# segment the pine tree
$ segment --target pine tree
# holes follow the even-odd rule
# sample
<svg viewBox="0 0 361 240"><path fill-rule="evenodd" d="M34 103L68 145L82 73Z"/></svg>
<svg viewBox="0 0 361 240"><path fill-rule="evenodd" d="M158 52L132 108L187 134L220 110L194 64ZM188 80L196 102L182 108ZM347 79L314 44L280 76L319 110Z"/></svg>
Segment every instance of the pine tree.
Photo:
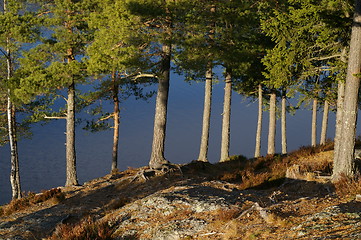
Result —
<svg viewBox="0 0 361 240"><path fill-rule="evenodd" d="M178 38L182 38L183 26L181 19L184 14L184 9L183 5L187 5L189 1L185 0L174 1L162 0L157 1L141 0L132 0L128 4L131 13L139 17L143 25L139 30L140 34L146 37L146 48L144 51L148 53L145 57L152 55L148 58L151 62L151 69L158 81L158 87L156 100L152 149L149 165L152 168L157 169L170 162L164 157L166 134L168 97L170 80L171 62L173 57L174 49Z"/></svg>
<svg viewBox="0 0 361 240"><path fill-rule="evenodd" d="M344 30L348 29L347 17L349 10L349 3L341 0L327 1L320 0L316 1L310 0L305 1L293 0L286 1L265 17L262 22L263 29L266 33L275 42L275 46L264 59L267 69L267 76L271 81L279 86L287 86L291 92L303 90L309 102L322 92L320 90L315 94L311 94L318 86L312 84L321 85L323 81L331 79L335 82L343 72L342 53L347 41L349 34ZM314 136L311 144L315 144ZM310 84L310 79L314 83ZM326 78L321 76L329 76Z"/></svg>
<svg viewBox="0 0 361 240"><path fill-rule="evenodd" d="M113 128L113 142L111 172L117 171L118 165L118 152L119 136L120 114L120 102L125 100L133 95L137 98L146 99L152 95L152 92L144 94L139 83L147 76L147 80L154 79L154 75L141 73L149 63L145 62L141 55L144 42L142 37L135 35L141 26L138 18L130 13L128 9L125 1L99 1L97 10L92 13L88 23L95 31L94 41L88 46L87 51L89 58L87 62L88 70L96 75L96 78L100 81L95 81L95 91L89 94L88 99L94 102L101 102L104 100L111 100L113 104L113 112L104 114L99 103L89 112L99 117L88 122L85 128L92 131L103 130ZM113 124L106 123L109 119L113 119Z"/></svg>
<svg viewBox="0 0 361 240"><path fill-rule="evenodd" d="M63 98L66 103L65 108L60 110L60 112L53 112L51 116L46 116L47 119L66 119L66 186L78 185L76 166L75 137L75 123L76 119L75 115L81 105L78 101L79 99L76 94L76 84L85 82L86 74L84 63L84 54L85 46L89 41L91 37L87 24L86 19L92 6L90 2L84 1L63 1L57 0L48 2L43 0L38 3L42 6L37 14L42 17L44 28L42 42L25 54L25 58L22 63L28 68L24 71L24 77L21 83L22 91L34 96L43 94L47 94L52 97L57 98ZM63 96L65 92L67 96Z"/></svg>
<svg viewBox="0 0 361 240"><path fill-rule="evenodd" d="M343 111L342 124L340 125L341 129L338 129L339 133L338 154L335 158L335 162L333 170L333 179L336 180L343 174L347 176L352 176L355 174L354 151L355 142L358 96L360 84L361 54L361 45L360 41L361 37L361 30L359 26L361 23L361 0L355 0L355 10L353 21L351 36L349 57L345 87L345 97L343 107Z"/></svg>

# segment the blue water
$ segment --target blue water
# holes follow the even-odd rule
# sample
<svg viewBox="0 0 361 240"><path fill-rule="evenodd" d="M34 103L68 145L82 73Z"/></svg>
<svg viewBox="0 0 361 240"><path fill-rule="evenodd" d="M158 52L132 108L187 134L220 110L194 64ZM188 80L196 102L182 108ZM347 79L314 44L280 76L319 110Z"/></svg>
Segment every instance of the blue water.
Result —
<svg viewBox="0 0 361 240"><path fill-rule="evenodd" d="M33 129L34 134L32 140L24 140L19 143L20 171L23 192L36 192L65 184L65 120L55 120L44 126L36 125ZM173 163L186 163L198 158L203 110L204 83L185 83L180 76L173 76L170 87L166 147L166 158ZM152 139L155 97L147 102L131 99L122 104L120 134L119 161L119 168L123 170L129 167L137 167L147 165L150 155ZM112 135L111 131L96 133L85 132L79 128L76 133L77 166L78 176L80 183L109 174L111 163ZM257 102L252 103L236 93L233 93L232 103L230 156L241 154L251 158L254 153L254 149L257 115ZM300 110L293 116L288 116L287 130L289 152L311 142L311 110ZM223 93L224 83L214 84L209 149L209 161L214 162L219 161L220 149L220 140L223 103ZM11 190L9 181L10 163L9 150L7 146L0 148L0 205L8 202L11 197ZM262 154L266 153L267 143L268 112L264 112L262 143ZM333 139L334 133L335 113L330 113L328 137ZM279 122L278 122L276 151L281 151ZM322 113L318 114L318 134L320 133Z"/></svg>

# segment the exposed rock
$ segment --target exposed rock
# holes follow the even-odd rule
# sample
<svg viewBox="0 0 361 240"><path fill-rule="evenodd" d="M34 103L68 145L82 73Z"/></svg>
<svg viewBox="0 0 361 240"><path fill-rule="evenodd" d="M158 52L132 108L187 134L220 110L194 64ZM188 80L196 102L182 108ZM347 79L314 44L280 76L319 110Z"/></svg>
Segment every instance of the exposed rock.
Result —
<svg viewBox="0 0 361 240"><path fill-rule="evenodd" d="M361 202L339 199L328 185L323 182L301 180L300 166L294 165L287 171L287 178L293 178L267 188L241 189L241 182L225 182L214 176L215 171L209 163L201 165L193 163L185 168L161 172L147 168L131 169L116 175L110 175L90 181L82 187L68 188L61 189L66 195L66 199L60 203L43 202L12 214L0 217L0 239L42 239L50 236L57 226L63 224L76 224L88 214L96 221L105 221L113 232L112 237L119 240L144 239L174 240L181 239L250 239L361 239ZM194 176L193 167L194 164L200 176ZM233 167L229 173L234 174Z"/></svg>
<svg viewBox="0 0 361 240"><path fill-rule="evenodd" d="M301 173L300 172L300 166L295 164L294 165L288 168L287 169L286 174L286 178L293 179L302 179L303 177Z"/></svg>

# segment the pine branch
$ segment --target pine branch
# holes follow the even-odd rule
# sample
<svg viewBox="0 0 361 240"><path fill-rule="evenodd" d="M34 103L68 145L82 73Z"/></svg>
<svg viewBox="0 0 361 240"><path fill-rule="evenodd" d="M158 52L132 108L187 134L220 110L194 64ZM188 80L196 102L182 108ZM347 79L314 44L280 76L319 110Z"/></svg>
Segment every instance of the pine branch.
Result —
<svg viewBox="0 0 361 240"><path fill-rule="evenodd" d="M9 54L0 48L0 52L7 58L9 58Z"/></svg>
<svg viewBox="0 0 361 240"><path fill-rule="evenodd" d="M45 115L44 118L47 119L67 119L66 115L65 117L57 116L49 116Z"/></svg>
<svg viewBox="0 0 361 240"><path fill-rule="evenodd" d="M104 121L113 117L114 117L115 114L113 113L105 117L99 119L97 122Z"/></svg>
<svg viewBox="0 0 361 240"><path fill-rule="evenodd" d="M157 78L157 76L153 74L144 74L140 73L134 77L133 80L135 81L139 78L144 78L142 77L149 78Z"/></svg>
<svg viewBox="0 0 361 240"><path fill-rule="evenodd" d="M316 57L308 59L308 61L319 60L319 61L326 60L334 58L340 57L343 55L339 54L337 54L333 55L324 57Z"/></svg>

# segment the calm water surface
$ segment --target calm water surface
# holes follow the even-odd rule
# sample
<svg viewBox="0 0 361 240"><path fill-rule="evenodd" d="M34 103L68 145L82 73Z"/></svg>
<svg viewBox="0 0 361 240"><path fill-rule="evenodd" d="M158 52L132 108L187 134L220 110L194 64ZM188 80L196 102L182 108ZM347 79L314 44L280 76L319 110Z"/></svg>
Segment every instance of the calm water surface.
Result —
<svg viewBox="0 0 361 240"><path fill-rule="evenodd" d="M37 125L33 127L34 134L32 140L24 140L19 143L20 171L22 190L26 192L32 191L36 192L65 184L65 121L57 120L43 126ZM178 76L173 76L170 88L166 148L166 158L174 163L186 163L198 158L203 110L204 83L186 83ZM121 117L119 157L119 167L122 171L128 167L138 167L147 165L150 155L152 138L155 97L147 102L139 100L130 99L122 105ZM77 168L80 183L109 174L111 164L112 132L91 133L78 129L76 134ZM252 103L233 92L232 105L230 155L242 154L248 157L253 157L257 116L257 102ZM293 150L303 145L309 145L311 133L311 111L300 110L293 116L288 116L287 130L289 151ZM209 153L209 161L214 162L219 160L220 151L221 117L223 106L223 82L214 85ZM9 150L7 146L0 148L0 205L8 202L11 197L11 190L9 181L10 163ZM268 112L264 116L262 141L263 145L262 153L265 154L267 145ZM328 137L333 139L335 113L330 113ZM322 112L318 114L318 132L320 132ZM280 151L280 134L277 134L277 151Z"/></svg>

